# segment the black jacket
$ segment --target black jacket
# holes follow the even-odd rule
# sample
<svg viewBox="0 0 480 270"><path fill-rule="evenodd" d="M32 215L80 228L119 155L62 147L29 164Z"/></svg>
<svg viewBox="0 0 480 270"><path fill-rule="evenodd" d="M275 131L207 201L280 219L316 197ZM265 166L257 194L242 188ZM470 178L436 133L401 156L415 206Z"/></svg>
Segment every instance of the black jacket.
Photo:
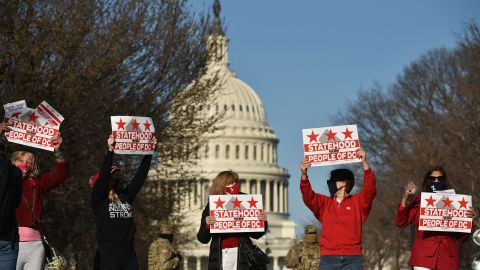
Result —
<svg viewBox="0 0 480 270"><path fill-rule="evenodd" d="M221 240L222 234L212 233L207 229L206 224L206 217L209 216L210 211L208 202L205 208L202 213L201 222L199 230L197 234L197 238L201 243L206 244L211 241L210 246L209 259L208 266L208 270L222 270L221 261L221 254L222 256L221 247ZM251 243L251 238L258 239L264 235L268 228L268 223L269 222L265 221L265 228L264 232L237 233L239 240L238 256L238 261L237 270L247 270L249 269L244 257L242 255L242 244L246 242Z"/></svg>
<svg viewBox="0 0 480 270"><path fill-rule="evenodd" d="M136 195L140 190L147 176L150 167L152 155L145 155L133 179L123 193L119 195L120 202L116 203L110 202L108 196L110 185L109 181L111 177L110 172L114 153L108 151L101 166L99 178L92 188L91 199L92 210L97 229L97 240L99 247L128 247L132 246L136 229L133 214L133 205Z"/></svg>
<svg viewBox="0 0 480 270"><path fill-rule="evenodd" d="M22 172L8 160L0 158L0 240L16 242L18 241L18 228L16 220L15 210L21 201L22 191Z"/></svg>

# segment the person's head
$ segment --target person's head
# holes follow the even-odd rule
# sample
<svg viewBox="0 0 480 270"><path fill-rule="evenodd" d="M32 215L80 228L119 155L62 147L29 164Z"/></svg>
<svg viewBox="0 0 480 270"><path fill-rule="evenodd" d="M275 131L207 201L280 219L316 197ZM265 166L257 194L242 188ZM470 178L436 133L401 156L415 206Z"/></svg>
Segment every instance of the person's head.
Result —
<svg viewBox="0 0 480 270"><path fill-rule="evenodd" d="M170 242L172 242L173 241L174 231L172 226L168 224L162 224L160 227L160 238L166 239Z"/></svg>
<svg viewBox="0 0 480 270"><path fill-rule="evenodd" d="M109 201L114 202L118 201L118 194L121 194L124 190L121 184L122 180L122 174L120 168L116 165L112 165L110 170L109 185ZM95 184L101 175L98 171L94 176L90 177L88 183L91 189Z"/></svg>
<svg viewBox="0 0 480 270"><path fill-rule="evenodd" d="M6 159L7 151L8 141L4 135L2 134L0 134L0 159Z"/></svg>
<svg viewBox="0 0 480 270"><path fill-rule="evenodd" d="M317 235L317 228L313 225L306 225L304 228L304 241L307 243L316 243L318 238Z"/></svg>
<svg viewBox="0 0 480 270"><path fill-rule="evenodd" d="M422 191L424 192L428 192L439 191L448 189L452 188L452 187L448 179L447 174L445 170L442 166L434 166L426 172L422 185Z"/></svg>
<svg viewBox="0 0 480 270"><path fill-rule="evenodd" d="M40 172L40 171L37 164L36 159L33 153L26 151L17 151L12 154L11 158L11 162L21 170L24 178L26 177L30 177L35 178L39 176Z"/></svg>
<svg viewBox="0 0 480 270"><path fill-rule="evenodd" d="M342 168L343 169L338 169L332 170L330 174L330 178L327 182L327 183L331 196L333 196L340 193L345 192L345 194L350 194L354 186L355 182L354 176L352 172L350 170Z"/></svg>
<svg viewBox="0 0 480 270"><path fill-rule="evenodd" d="M239 176L236 172L229 170L231 171L223 171L218 174L213 181L210 190L210 195L224 195L228 193L230 194L234 194L238 193L239 189L238 184L238 180Z"/></svg>

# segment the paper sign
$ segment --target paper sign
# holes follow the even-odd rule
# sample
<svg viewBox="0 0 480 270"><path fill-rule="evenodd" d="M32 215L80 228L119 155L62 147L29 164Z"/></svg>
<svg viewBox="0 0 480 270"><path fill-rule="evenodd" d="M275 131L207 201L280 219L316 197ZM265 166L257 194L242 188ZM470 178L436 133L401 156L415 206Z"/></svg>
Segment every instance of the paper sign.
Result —
<svg viewBox="0 0 480 270"><path fill-rule="evenodd" d="M432 193L422 192L421 196L419 224L419 230L426 231L436 231L455 232L470 233L472 228L472 219L466 216L468 208L472 207L472 199L470 195L439 193Z"/></svg>
<svg viewBox="0 0 480 270"><path fill-rule="evenodd" d="M50 140L52 136L59 132L60 125L64 118L52 107L48 103L44 101L35 109L27 108L25 100L4 104L5 115L4 122L12 124L10 127L11 131L4 133L9 142L25 145L50 151L54 150L53 145Z"/></svg>
<svg viewBox="0 0 480 270"><path fill-rule="evenodd" d="M249 195L243 194L245 195L213 195L209 196L210 216L213 216L217 220L214 224L210 226L210 233L226 233L249 232L263 232L265 227L264 221L260 221L258 217L263 211L262 194L257 194Z"/></svg>
<svg viewBox="0 0 480 270"><path fill-rule="evenodd" d="M114 150L115 154L130 154L151 155L154 151L154 145L153 140L155 136L155 130L151 117L127 116L111 116L112 132L116 142Z"/></svg>
<svg viewBox="0 0 480 270"><path fill-rule="evenodd" d="M321 166L359 162L362 160L357 157L356 151L360 146L358 135L357 126L355 125L346 125L342 126L337 126L317 128L302 129L303 138L304 154L305 159L311 161L313 166Z"/></svg>

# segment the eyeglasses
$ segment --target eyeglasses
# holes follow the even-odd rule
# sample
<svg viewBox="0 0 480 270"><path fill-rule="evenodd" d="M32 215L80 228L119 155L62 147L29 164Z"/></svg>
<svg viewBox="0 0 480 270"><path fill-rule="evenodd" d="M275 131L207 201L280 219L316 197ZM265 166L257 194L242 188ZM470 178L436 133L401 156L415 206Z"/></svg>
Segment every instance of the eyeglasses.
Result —
<svg viewBox="0 0 480 270"><path fill-rule="evenodd" d="M433 175L429 176L429 180L434 181L437 179L440 181L445 181L446 177L445 179L445 176L441 175L443 176L431 176Z"/></svg>

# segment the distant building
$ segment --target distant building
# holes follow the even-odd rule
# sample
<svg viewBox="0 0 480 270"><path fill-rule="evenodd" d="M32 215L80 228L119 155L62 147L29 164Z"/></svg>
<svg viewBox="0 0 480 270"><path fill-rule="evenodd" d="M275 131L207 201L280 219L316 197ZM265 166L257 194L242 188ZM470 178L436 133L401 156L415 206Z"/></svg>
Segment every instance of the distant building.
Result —
<svg viewBox="0 0 480 270"><path fill-rule="evenodd" d="M240 190L245 193L256 194L262 194L264 199L264 208L268 215L269 228L267 234L256 242L271 258L269 269L284 269L284 259L289 249L295 242L295 223L289 219L288 206L288 184L289 175L286 169L277 166L277 148L278 140L273 129L269 127L262 102L252 88L238 78L228 67L228 41L221 28L218 16L219 6L215 16L216 23L207 42L212 55L208 72L218 72L223 76L221 88L216 98L206 109L210 114L224 113L224 119L217 124L223 128L214 134L207 135L208 141L206 145L201 148L198 154L199 160L196 167L192 169L199 178L195 183L191 193L188 197L189 202L185 204L185 217L192 226L191 230L196 232L200 224L201 214L208 200L209 188L213 179L219 172L232 169L240 175ZM195 235L192 235L192 242L187 246L181 247L183 259L183 269L207 269L209 250L209 245L203 245L196 240Z"/></svg>

